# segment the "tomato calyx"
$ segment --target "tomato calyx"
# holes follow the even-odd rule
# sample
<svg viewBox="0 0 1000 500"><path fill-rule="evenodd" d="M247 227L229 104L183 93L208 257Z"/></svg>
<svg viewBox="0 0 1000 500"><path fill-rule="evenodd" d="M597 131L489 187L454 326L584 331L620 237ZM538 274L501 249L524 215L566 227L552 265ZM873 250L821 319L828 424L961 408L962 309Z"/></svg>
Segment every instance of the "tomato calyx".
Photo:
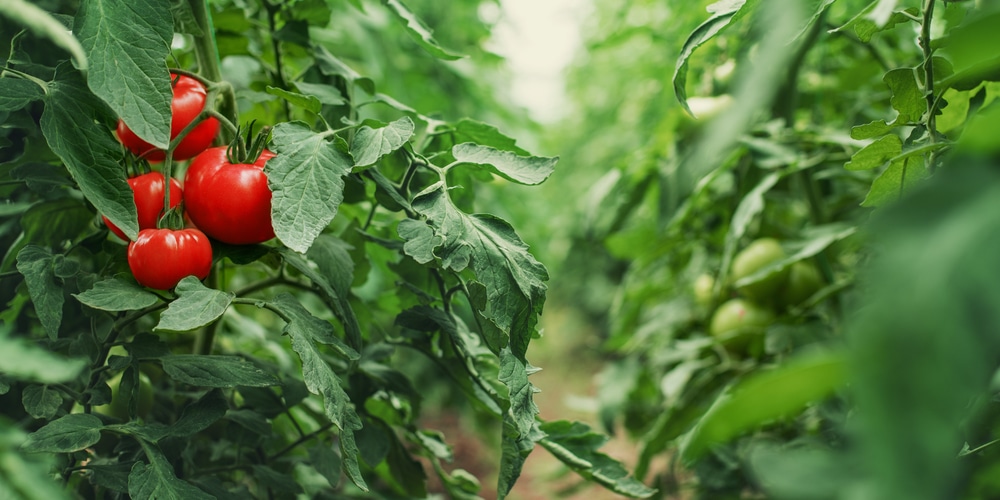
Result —
<svg viewBox="0 0 1000 500"><path fill-rule="evenodd" d="M234 139L227 148L226 153L226 158L229 163L234 165L241 164L251 164L256 163L267 146L270 140L271 127L267 126L262 127L255 136L252 131L255 121L246 126L246 137L242 137L242 127L238 128L237 132Z"/></svg>

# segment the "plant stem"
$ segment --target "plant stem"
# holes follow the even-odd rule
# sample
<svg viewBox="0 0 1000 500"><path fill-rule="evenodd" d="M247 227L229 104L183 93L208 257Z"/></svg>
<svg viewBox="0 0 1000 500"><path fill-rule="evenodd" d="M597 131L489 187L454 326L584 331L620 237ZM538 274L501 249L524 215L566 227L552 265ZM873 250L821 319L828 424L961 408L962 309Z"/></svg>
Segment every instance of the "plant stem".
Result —
<svg viewBox="0 0 1000 500"><path fill-rule="evenodd" d="M924 72L924 88L927 111L926 123L929 144L934 144L937 140L934 80L933 53L931 46L931 26L934 12L935 0L925 0L920 35L920 43L924 58L923 66ZM935 152L930 151L927 156L927 168L932 174L934 170Z"/></svg>
<svg viewBox="0 0 1000 500"><path fill-rule="evenodd" d="M204 35L195 39L195 53L200 72L206 79L215 82L222 82L223 80L217 43L209 5L207 0L188 0L196 22ZM230 123L238 123L238 111L234 92L231 86L223 89L222 101L220 107L221 114L225 116ZM229 143L233 138L233 131L225 127L221 134L223 143Z"/></svg>

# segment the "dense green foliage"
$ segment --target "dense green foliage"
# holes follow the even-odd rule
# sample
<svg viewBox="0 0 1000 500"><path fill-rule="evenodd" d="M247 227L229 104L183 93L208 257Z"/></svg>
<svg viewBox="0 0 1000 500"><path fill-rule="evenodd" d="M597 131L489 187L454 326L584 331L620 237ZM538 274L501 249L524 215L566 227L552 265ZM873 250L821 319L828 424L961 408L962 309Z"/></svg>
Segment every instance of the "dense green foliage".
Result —
<svg viewBox="0 0 1000 500"><path fill-rule="evenodd" d="M539 419L528 357L546 295L548 272L504 219L477 211L476 185L488 189L494 179L521 185L539 185L553 172L558 158L533 156L484 119L518 126L524 118L495 99L488 75L498 70L498 58L481 49L490 30L478 17L479 2L455 2L439 13L422 1L412 10L401 2L251 1L16 0L0 4L0 214L0 304L0 498L234 498L423 498L431 485L454 498L507 495L537 443L584 477L622 494L641 497L653 494L598 448L603 438L584 424ZM127 178L149 170L149 164L130 155L115 138L118 119L140 139L168 153L151 167L168 178L186 179L192 194L192 219L203 220L205 233L238 245L212 240L213 261L169 242L168 229L184 225L180 212L166 212L156 228L140 229L135 200ZM185 170L222 159L179 161L171 156L204 119L221 122L217 146L248 134L227 156L235 163L253 163L263 144L250 145L260 129L275 157L260 157L271 206L262 219L250 219L234 184L191 180ZM497 472L479 478L452 463L449 429L422 428L424 406L444 403L479 416ZM207 103L171 132L172 71L200 81L207 89ZM428 26L452 25L439 43ZM102 216L131 241L112 236Z"/></svg>
<svg viewBox="0 0 1000 500"><path fill-rule="evenodd" d="M1000 63L996 54L1000 8L995 2L818 0L814 1L630 2L627 10L619 2L599 1L586 31L586 51L568 75L575 106L562 132L551 139L575 174L555 177L541 190L581 192L579 209L559 221L553 298L568 297L605 330L604 348L614 360L600 376L601 418L608 432L621 428L637 443L636 475L668 496L707 498L994 498L999 492L995 472L997 339L996 233ZM778 240L784 252L748 276L735 259L761 237Z"/></svg>

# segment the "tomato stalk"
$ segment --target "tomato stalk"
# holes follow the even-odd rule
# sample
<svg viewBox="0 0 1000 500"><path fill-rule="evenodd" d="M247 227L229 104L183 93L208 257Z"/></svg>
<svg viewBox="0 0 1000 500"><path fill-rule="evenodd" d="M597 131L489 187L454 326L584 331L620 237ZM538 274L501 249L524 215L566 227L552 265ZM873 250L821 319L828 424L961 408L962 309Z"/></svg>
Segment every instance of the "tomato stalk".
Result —
<svg viewBox="0 0 1000 500"><path fill-rule="evenodd" d="M194 18L197 25L206 36L196 37L194 45L196 58L200 73L207 79L213 82L222 82L223 80L218 49L210 7L207 0L188 0ZM231 86L222 87L222 102L220 106L221 113L229 123L238 123L238 112L235 95ZM226 129L223 137L224 143L232 139L233 129Z"/></svg>

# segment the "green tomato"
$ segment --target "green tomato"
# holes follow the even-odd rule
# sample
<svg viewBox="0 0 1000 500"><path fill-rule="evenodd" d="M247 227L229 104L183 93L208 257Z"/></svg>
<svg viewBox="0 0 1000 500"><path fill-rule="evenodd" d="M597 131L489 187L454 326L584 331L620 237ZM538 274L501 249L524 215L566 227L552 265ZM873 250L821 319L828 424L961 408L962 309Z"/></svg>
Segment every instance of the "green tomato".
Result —
<svg viewBox="0 0 1000 500"><path fill-rule="evenodd" d="M775 319L774 313L770 310L745 299L738 298L729 300L718 307L712 317L709 330L710 334L716 337L727 337L731 334L744 331L762 330L771 324Z"/></svg>
<svg viewBox="0 0 1000 500"><path fill-rule="evenodd" d="M109 416L122 420L129 421L128 408L125 398L120 393L120 388L123 372L116 375L111 379L108 382L112 390L112 400L109 404L93 407L94 411ZM137 417L146 418L152 409L154 396L151 382L148 376L144 373L140 372L139 377L139 386L137 406Z"/></svg>
<svg viewBox="0 0 1000 500"><path fill-rule="evenodd" d="M787 306L794 306L800 304L804 301L809 298L823 286L824 282L822 277L815 265L802 261L794 263L790 268L787 281L781 292L780 297L781 303Z"/></svg>
<svg viewBox="0 0 1000 500"><path fill-rule="evenodd" d="M711 275L706 273L698 276L692 286L692 290L695 301L698 305L707 306L711 303L715 281L714 277Z"/></svg>
<svg viewBox="0 0 1000 500"><path fill-rule="evenodd" d="M785 252L778 241L772 238L762 238L752 242L734 257L731 268L731 280L735 283L786 257ZM788 269L786 268L763 279L739 286L737 291L746 296L759 301L770 301L783 286L788 276Z"/></svg>

